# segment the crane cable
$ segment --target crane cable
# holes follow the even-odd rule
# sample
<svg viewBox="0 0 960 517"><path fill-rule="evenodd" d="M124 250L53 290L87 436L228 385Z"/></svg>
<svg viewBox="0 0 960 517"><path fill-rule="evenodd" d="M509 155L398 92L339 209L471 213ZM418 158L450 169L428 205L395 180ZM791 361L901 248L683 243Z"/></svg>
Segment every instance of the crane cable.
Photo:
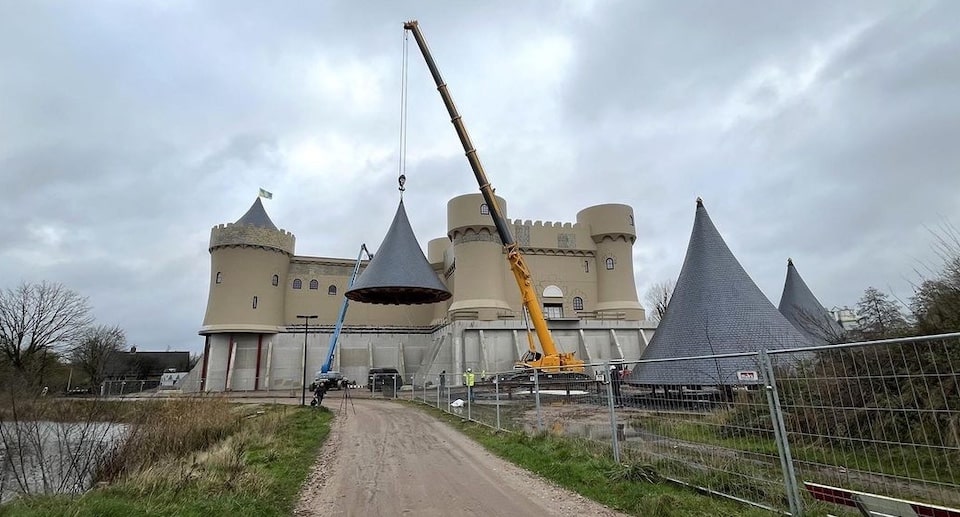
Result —
<svg viewBox="0 0 960 517"><path fill-rule="evenodd" d="M407 126L408 70L408 32L404 30L402 50L401 86L400 113L399 146L398 180L401 202L405 191L406 171L406 160Z"/></svg>

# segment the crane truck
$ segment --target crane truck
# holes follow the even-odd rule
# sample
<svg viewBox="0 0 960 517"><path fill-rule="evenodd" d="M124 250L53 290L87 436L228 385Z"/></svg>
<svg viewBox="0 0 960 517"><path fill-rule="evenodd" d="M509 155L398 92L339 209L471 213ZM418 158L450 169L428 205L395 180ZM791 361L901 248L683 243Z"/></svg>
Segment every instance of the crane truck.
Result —
<svg viewBox="0 0 960 517"><path fill-rule="evenodd" d="M341 333L350 300L344 296L336 323L330 339L326 356L320 370L315 373L315 381L325 380L330 382L330 385L334 388L339 388L344 380L340 372L331 370L339 337ZM364 256L369 260L373 260L373 255L369 253L365 245L361 244L360 250L349 280L347 291L352 287L358 275Z"/></svg>
<svg viewBox="0 0 960 517"><path fill-rule="evenodd" d="M435 83L461 143L470 166L474 174L501 241L506 250L508 263L521 293L523 306L535 330L542 352L538 351L528 328L528 350L516 365L518 369L534 369L550 373L582 373L584 369L582 360L575 357L575 352L562 352L558 351L545 319L534 288L531 273L509 228L507 220L498 204L493 188L487 178L480 160L446 85L430 52L424 37L416 20L404 23L404 29L412 33Z"/></svg>

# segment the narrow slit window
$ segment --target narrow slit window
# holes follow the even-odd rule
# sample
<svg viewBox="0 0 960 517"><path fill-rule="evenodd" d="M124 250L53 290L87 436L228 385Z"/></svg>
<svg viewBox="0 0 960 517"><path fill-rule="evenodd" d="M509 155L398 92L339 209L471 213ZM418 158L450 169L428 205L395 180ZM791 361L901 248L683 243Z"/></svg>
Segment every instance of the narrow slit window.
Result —
<svg viewBox="0 0 960 517"><path fill-rule="evenodd" d="M314 279L312 279L309 284L309 288L312 290L316 290L319 288L319 284L318 280Z"/></svg>
<svg viewBox="0 0 960 517"><path fill-rule="evenodd" d="M222 282L222 272L218 272L216 273L215 282L217 284L221 284Z"/></svg>
<svg viewBox="0 0 960 517"><path fill-rule="evenodd" d="M275 274L272 278L272 285L276 287L277 286L279 285L279 276Z"/></svg>
<svg viewBox="0 0 960 517"><path fill-rule="evenodd" d="M614 259L612 258L607 258L605 262L607 271L608 270L613 270L614 268Z"/></svg>
<svg viewBox="0 0 960 517"><path fill-rule="evenodd" d="M590 271L589 265L589 261L585 259L584 264L584 269L585 273L589 273Z"/></svg>
<svg viewBox="0 0 960 517"><path fill-rule="evenodd" d="M257 296L253 296L252 303L252 307L253 309L257 309L258 303L258 298Z"/></svg>
<svg viewBox="0 0 960 517"><path fill-rule="evenodd" d="M298 278L293 280L293 289L302 289L302 280Z"/></svg>

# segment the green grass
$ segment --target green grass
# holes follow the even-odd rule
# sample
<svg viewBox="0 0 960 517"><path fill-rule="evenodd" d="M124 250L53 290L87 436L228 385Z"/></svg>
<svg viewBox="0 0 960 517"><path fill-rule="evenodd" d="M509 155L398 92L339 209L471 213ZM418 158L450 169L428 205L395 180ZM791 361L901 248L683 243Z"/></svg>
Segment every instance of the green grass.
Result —
<svg viewBox="0 0 960 517"><path fill-rule="evenodd" d="M329 433L330 411L280 406L264 406L255 411L245 408L239 431L203 451L161 461L127 475L109 487L92 490L80 496L41 496L24 498L0 508L0 515L39 516L169 516L256 515L260 516L289 515L297 501L298 494L321 445Z"/></svg>

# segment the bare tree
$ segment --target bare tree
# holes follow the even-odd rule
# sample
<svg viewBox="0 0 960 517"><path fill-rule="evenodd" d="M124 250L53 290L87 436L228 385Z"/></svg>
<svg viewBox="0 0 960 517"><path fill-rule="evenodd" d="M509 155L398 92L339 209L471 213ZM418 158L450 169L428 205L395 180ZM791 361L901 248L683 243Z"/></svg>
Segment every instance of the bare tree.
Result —
<svg viewBox="0 0 960 517"><path fill-rule="evenodd" d="M865 339L879 339L904 336L908 331L910 326L897 304L889 299L888 295L873 287L868 287L857 304L857 314L860 326L858 332Z"/></svg>
<svg viewBox="0 0 960 517"><path fill-rule="evenodd" d="M644 300L651 308L650 315L650 319L660 322L664 315L675 287L675 283L672 279L658 282L651 286L646 292Z"/></svg>
<svg viewBox="0 0 960 517"><path fill-rule="evenodd" d="M0 292L0 356L29 381L39 380L42 376L44 366L54 354L71 342L93 321L87 299L58 283L43 282L38 284L24 282L15 288L8 288Z"/></svg>
<svg viewBox="0 0 960 517"><path fill-rule="evenodd" d="M70 358L74 365L80 368L89 378L91 387L99 386L103 380L108 359L111 354L119 352L126 347L126 340L124 331L117 326L111 327L99 325L88 328L80 334L73 344L70 353Z"/></svg>

